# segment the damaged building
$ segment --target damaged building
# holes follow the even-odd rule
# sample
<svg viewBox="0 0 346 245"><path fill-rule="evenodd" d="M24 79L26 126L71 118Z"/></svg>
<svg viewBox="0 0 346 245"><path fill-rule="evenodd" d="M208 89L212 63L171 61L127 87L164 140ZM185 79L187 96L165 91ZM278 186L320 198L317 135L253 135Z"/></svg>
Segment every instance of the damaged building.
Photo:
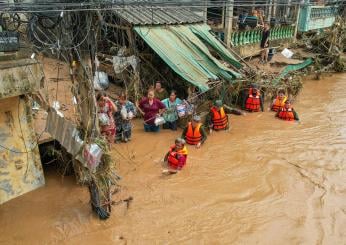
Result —
<svg viewBox="0 0 346 245"><path fill-rule="evenodd" d="M45 182L40 158L36 135L33 127L32 106L31 94L39 90L43 75L40 64L36 61L32 59L18 59L10 60L8 55L0 55L0 146L0 204L18 196L43 186Z"/></svg>

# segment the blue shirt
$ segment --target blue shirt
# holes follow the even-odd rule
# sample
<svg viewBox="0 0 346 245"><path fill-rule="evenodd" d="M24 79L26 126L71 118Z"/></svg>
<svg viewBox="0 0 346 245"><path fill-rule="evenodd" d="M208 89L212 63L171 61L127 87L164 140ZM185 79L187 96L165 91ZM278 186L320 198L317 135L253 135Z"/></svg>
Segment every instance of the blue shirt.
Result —
<svg viewBox="0 0 346 245"><path fill-rule="evenodd" d="M182 104L182 100L181 100L178 98L176 98L174 102L172 102L168 99L170 98L165 98L167 99L162 100L162 103L166 106L166 110L163 116L165 120L165 121L169 122L173 122L179 119L176 107L177 105Z"/></svg>

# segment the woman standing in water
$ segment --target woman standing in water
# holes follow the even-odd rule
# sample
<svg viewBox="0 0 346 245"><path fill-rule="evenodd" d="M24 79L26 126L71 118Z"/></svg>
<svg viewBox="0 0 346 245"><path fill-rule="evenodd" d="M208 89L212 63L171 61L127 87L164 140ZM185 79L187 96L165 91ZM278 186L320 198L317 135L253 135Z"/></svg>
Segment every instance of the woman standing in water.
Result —
<svg viewBox="0 0 346 245"><path fill-rule="evenodd" d="M106 94L105 92L100 92L102 93L98 93L96 98L98 106L98 112L99 124L101 133L107 140L109 144L113 143L115 139L115 133L116 129L115 124L113 117L113 115L117 110L116 106Z"/></svg>
<svg viewBox="0 0 346 245"><path fill-rule="evenodd" d="M153 90L149 90L147 96L147 97L142 99L137 106L139 111L144 117L144 128L145 132L158 132L160 128L160 126L155 124L155 120L157 116L162 114L165 110L165 105L159 100L155 98L154 92Z"/></svg>
<svg viewBox="0 0 346 245"><path fill-rule="evenodd" d="M177 129L177 122L179 118L178 119L177 106L183 102L178 98L175 90L172 90L169 97L161 101L166 107L167 108L163 116L166 122L163 125L163 129L170 129L174 131L178 130Z"/></svg>

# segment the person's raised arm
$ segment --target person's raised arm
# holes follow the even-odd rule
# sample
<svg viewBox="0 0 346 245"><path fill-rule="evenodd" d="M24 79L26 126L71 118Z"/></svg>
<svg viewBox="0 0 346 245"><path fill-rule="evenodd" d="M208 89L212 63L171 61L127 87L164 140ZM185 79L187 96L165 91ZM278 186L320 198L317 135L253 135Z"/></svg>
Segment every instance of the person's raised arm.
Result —
<svg viewBox="0 0 346 245"><path fill-rule="evenodd" d="M111 108L110 108L112 112L117 112L117 107L112 100L108 97L106 97L107 102L109 103Z"/></svg>

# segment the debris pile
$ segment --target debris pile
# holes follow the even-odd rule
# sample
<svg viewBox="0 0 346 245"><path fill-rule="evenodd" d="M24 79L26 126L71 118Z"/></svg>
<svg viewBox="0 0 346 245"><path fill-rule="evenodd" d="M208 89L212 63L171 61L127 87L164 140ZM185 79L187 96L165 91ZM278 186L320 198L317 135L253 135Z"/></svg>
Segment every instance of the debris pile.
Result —
<svg viewBox="0 0 346 245"><path fill-rule="evenodd" d="M344 54L346 50L346 20L342 18L337 19L332 27L321 32L311 33L303 35L300 41L300 46L302 47L307 51L315 54L314 60L316 73L329 72L342 72L346 71L346 58Z"/></svg>

